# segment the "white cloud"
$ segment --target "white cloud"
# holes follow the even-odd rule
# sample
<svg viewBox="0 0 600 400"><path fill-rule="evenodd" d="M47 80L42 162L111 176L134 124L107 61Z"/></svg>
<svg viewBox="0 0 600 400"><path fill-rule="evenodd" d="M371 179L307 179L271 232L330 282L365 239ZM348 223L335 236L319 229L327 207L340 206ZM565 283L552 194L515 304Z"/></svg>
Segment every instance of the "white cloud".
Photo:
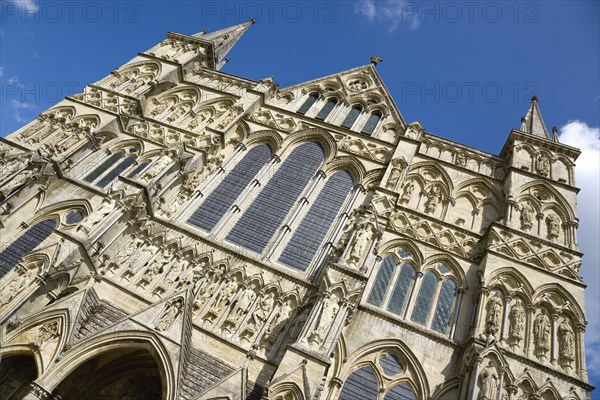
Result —
<svg viewBox="0 0 600 400"><path fill-rule="evenodd" d="M25 117L22 113L29 111L33 111L36 109L35 105L30 103L22 102L13 99L8 103L13 111L13 116L17 122L22 123L28 122L33 118L29 117Z"/></svg>
<svg viewBox="0 0 600 400"><path fill-rule="evenodd" d="M0 78L3 77L4 73L4 67L0 66Z"/></svg>
<svg viewBox="0 0 600 400"><path fill-rule="evenodd" d="M19 83L19 79L17 75L15 75L13 76L6 81L7 83L11 84L15 84Z"/></svg>
<svg viewBox="0 0 600 400"><path fill-rule="evenodd" d="M35 13L39 11L39 3L33 0L9 0L6 2L11 3L20 8L23 12L30 13Z"/></svg>
<svg viewBox="0 0 600 400"><path fill-rule="evenodd" d="M413 2L402 0L388 0L375 2L374 0L359 0L356 4L355 9L355 13L366 17L371 22L377 22L386 25L390 32L394 32L400 24L408 24L411 30L415 30L419 28L421 24L420 14L419 10Z"/></svg>
<svg viewBox="0 0 600 400"><path fill-rule="evenodd" d="M584 256L581 272L585 282L589 286L586 290L586 313L588 320L588 325L586 331L586 345L587 365L590 376L600 380L600 372L598 368L600 364L600 250L599 242L600 238L600 127L590 127L584 122L576 120L569 122L560 129L559 139L561 143L579 148L582 152L576 163L576 174L577 186L582 189L578 196L578 208L580 224L578 231L578 240Z"/></svg>

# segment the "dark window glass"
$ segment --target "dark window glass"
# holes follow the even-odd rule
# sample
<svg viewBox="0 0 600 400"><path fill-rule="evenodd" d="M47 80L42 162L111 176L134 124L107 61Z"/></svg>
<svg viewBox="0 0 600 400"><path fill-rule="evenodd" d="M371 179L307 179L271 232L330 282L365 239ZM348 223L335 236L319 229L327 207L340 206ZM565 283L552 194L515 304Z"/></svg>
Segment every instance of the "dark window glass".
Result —
<svg viewBox="0 0 600 400"><path fill-rule="evenodd" d="M264 250L276 231L315 173L324 160L324 153L322 148L318 143L310 142L301 145L295 148L282 164L238 221L227 236L227 240L243 247L260 253Z"/></svg>
<svg viewBox="0 0 600 400"><path fill-rule="evenodd" d="M318 99L319 96L316 94L311 94L304 103L298 110L297 112L300 114L305 114L312 106Z"/></svg>
<svg viewBox="0 0 600 400"><path fill-rule="evenodd" d="M150 161L146 161L140 164L130 172L127 176L127 178L131 178L135 177L141 173L150 163Z"/></svg>
<svg viewBox="0 0 600 400"><path fill-rule="evenodd" d="M388 354L380 358L379 363L383 370L386 375L391 377L401 373L405 370L399 359L396 355L392 354Z"/></svg>
<svg viewBox="0 0 600 400"><path fill-rule="evenodd" d="M376 400L379 392L379 386L374 370L369 366L365 366L353 372L346 380L344 384L338 400Z"/></svg>
<svg viewBox="0 0 600 400"><path fill-rule="evenodd" d="M129 156L118 164L101 179L97 184L97 185L101 187L105 187L118 177L117 176L126 170L132 165L133 165L135 161L135 157Z"/></svg>
<svg viewBox="0 0 600 400"><path fill-rule="evenodd" d="M418 297L417 298L411 319L420 324L425 324L430 310L438 280L435 274L431 272L429 272L424 275Z"/></svg>
<svg viewBox="0 0 600 400"><path fill-rule="evenodd" d="M404 306L405 301L407 297L407 294L414 276L414 268L409 264L405 264L402 268L397 279L393 292L388 305L388 310L392 312L400 315Z"/></svg>
<svg viewBox="0 0 600 400"><path fill-rule="evenodd" d="M381 264L376 278L367 301L372 304L378 306L380 305L384 297L392 274L396 265L396 261L394 257L388 256L384 258Z"/></svg>
<svg viewBox="0 0 600 400"><path fill-rule="evenodd" d="M373 112L375 113L372 113L362 129L362 133L368 134L368 135L372 134L381 118L381 115L377 112Z"/></svg>
<svg viewBox="0 0 600 400"><path fill-rule="evenodd" d="M112 166L120 159L124 156L122 152L118 152L112 155L101 164L93 169L84 179L87 182L93 182L101 175L105 172Z"/></svg>
<svg viewBox="0 0 600 400"><path fill-rule="evenodd" d="M56 227L58 222L54 219L48 219L38 223L31 227L18 238L6 247L2 246L2 250L0 253L0 278L4 277L11 270L15 267L22 257L28 254L38 246L46 239L47 239Z"/></svg>
<svg viewBox="0 0 600 400"><path fill-rule="evenodd" d="M350 111L341 125L342 127L351 128L359 116L362 111L362 107L353 107Z"/></svg>
<svg viewBox="0 0 600 400"><path fill-rule="evenodd" d="M352 178L346 171L340 171L331 176L317 197L293 234L289 242L283 251L279 259L280 262L302 271L306 271L316 253L320 249L321 244L344 203L346 198L352 187Z"/></svg>
<svg viewBox="0 0 600 400"><path fill-rule="evenodd" d="M316 117L317 119L321 120L325 120L327 117L331 112L337 103L337 99L329 99L320 111Z"/></svg>
<svg viewBox="0 0 600 400"><path fill-rule="evenodd" d="M66 223L69 224L74 224L82 221L83 219L83 215L81 212L77 211L69 213L66 217Z"/></svg>
<svg viewBox="0 0 600 400"><path fill-rule="evenodd" d="M442 284L432 324L432 329L441 333L447 333L448 326L456 288L456 284L451 280L447 280Z"/></svg>
<svg viewBox="0 0 600 400"><path fill-rule="evenodd" d="M272 154L269 146L265 144L261 144L250 149L239 162L224 178L219 184L207 197L188 219L187 223L206 231L210 232L230 208L238 197L264 165L268 162Z"/></svg>
<svg viewBox="0 0 600 400"><path fill-rule="evenodd" d="M416 397L414 393L411 389L407 384L401 384L395 386L388 392L384 398L384 400L416 400Z"/></svg>

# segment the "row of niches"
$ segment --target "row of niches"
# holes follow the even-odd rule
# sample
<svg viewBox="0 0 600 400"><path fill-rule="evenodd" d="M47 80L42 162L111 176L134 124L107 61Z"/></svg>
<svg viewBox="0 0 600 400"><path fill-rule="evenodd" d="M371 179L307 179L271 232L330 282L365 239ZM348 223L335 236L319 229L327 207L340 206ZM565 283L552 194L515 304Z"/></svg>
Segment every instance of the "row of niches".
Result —
<svg viewBox="0 0 600 400"><path fill-rule="evenodd" d="M176 241L167 241L162 235L152 235L145 229L112 246L104 253L101 273L107 278L152 301L161 298L166 298L183 288L189 287L194 289L193 307L194 321L198 326L235 341L246 347L256 346L265 354L294 339L302 325L288 329L288 323L296 316L302 290L290 282L284 281L254 267L238 263L229 258L221 260L213 260L205 254L196 255L191 246L185 247ZM158 330L165 330L169 327L157 327Z"/></svg>
<svg viewBox="0 0 600 400"><path fill-rule="evenodd" d="M510 273L502 273L491 279L485 305L482 309L482 321L480 326L482 338L489 343L494 341L518 354L536 359L541 363L561 370L570 375L583 377L585 366L583 346L585 323L581 310L567 292L557 285L547 285L535 291L526 282Z"/></svg>
<svg viewBox="0 0 600 400"><path fill-rule="evenodd" d="M178 62L182 64L186 63L199 54L204 55L206 54L206 50L200 43L191 41L189 42L179 39L169 38L161 42L149 51L148 54L170 61ZM198 61L204 68L208 65L205 59L202 59Z"/></svg>
<svg viewBox="0 0 600 400"><path fill-rule="evenodd" d="M521 143L516 148L513 157L513 163L517 168L554 180L571 185L575 185L575 163L567 157L559 154L554 154L550 151L537 149L530 145L525 143Z"/></svg>

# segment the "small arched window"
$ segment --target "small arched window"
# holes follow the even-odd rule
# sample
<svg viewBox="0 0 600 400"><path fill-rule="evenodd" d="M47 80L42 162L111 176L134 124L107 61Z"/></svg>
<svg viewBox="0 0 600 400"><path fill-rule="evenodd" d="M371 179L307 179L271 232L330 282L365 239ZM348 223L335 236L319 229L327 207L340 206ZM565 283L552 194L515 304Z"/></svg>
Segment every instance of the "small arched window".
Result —
<svg viewBox="0 0 600 400"><path fill-rule="evenodd" d="M345 381L338 400L375 400L378 398L379 390L379 386L375 372L371 366L365 366L353 372Z"/></svg>
<svg viewBox="0 0 600 400"><path fill-rule="evenodd" d="M328 100L327 100L326 104L325 104L316 117L316 119L323 120L325 120L331 112L336 105L337 103L337 99L333 98Z"/></svg>
<svg viewBox="0 0 600 400"><path fill-rule="evenodd" d="M128 149L122 149L116 152L94 169L87 175L83 178L85 182L93 183L98 186L103 188L107 186L117 178L121 174L130 168L134 164L137 157L138 150L135 146Z"/></svg>
<svg viewBox="0 0 600 400"><path fill-rule="evenodd" d="M271 156L271 149L266 143L252 147L227 175L223 179L219 184L207 197L188 219L187 223L196 227L209 232L216 226L219 221L231 207L242 192L265 164L267 163Z"/></svg>
<svg viewBox="0 0 600 400"><path fill-rule="evenodd" d="M345 201L352 188L352 177L345 171L340 171L331 176L317 197L293 234L290 240L283 251L279 259L280 262L302 271L306 271L315 255L321 246L324 239Z"/></svg>
<svg viewBox="0 0 600 400"><path fill-rule="evenodd" d="M343 122L341 126L346 128L351 129L353 125L358 118L362 111L362 108L359 106L354 106L347 115Z"/></svg>
<svg viewBox="0 0 600 400"><path fill-rule="evenodd" d="M298 199L313 176L324 160L325 156L323 148L317 142L309 142L296 147L284 161L228 234L227 240L248 249L261 253L266 247L292 207Z"/></svg>
<svg viewBox="0 0 600 400"><path fill-rule="evenodd" d="M298 110L297 113L305 115L317 100L318 100L319 96L317 93L311 93L304 103Z"/></svg>
<svg viewBox="0 0 600 400"><path fill-rule="evenodd" d="M4 277L9 272L17 265L21 258L31 252L50 236L57 226L57 222L55 218L50 218L37 223L23 233L14 241L0 252L0 278Z"/></svg>
<svg viewBox="0 0 600 400"><path fill-rule="evenodd" d="M362 133L370 135L373 133L382 116L381 116L380 112L376 111L369 116L369 118L362 129Z"/></svg>
<svg viewBox="0 0 600 400"><path fill-rule="evenodd" d="M137 176L151 163L150 159L139 164L138 166L131 170L131 171L127 176L127 178L132 178Z"/></svg>

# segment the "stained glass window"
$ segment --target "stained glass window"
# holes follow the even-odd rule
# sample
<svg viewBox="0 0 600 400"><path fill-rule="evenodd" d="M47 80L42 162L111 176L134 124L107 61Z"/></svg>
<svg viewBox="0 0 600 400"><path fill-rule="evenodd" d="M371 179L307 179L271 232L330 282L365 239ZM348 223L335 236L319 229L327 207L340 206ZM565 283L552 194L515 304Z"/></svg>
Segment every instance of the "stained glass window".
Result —
<svg viewBox="0 0 600 400"><path fill-rule="evenodd" d="M97 166L86 176L84 178L85 181L90 183L95 181L98 177L104 173L111 167L120 159L125 155L121 151L115 153L98 166Z"/></svg>
<svg viewBox="0 0 600 400"><path fill-rule="evenodd" d="M358 106L354 106L350 111L344 120L341 126L345 127L350 129L353 125L359 116L362 111L362 108Z"/></svg>
<svg viewBox="0 0 600 400"><path fill-rule="evenodd" d="M371 135L375 129L381 118L381 114L378 112L373 112L369 117L362 130L362 134L363 133L370 135Z"/></svg>
<svg viewBox="0 0 600 400"><path fill-rule="evenodd" d="M346 198L352 187L352 178L346 171L340 171L330 177L293 234L289 242L280 256L279 261L287 265L305 272L321 245L321 244L344 203Z"/></svg>
<svg viewBox="0 0 600 400"><path fill-rule="evenodd" d="M314 93L307 98L307 99L304 103L298 110L297 112L300 114L304 114L309 111L309 110L312 106L318 99L319 98L318 94Z"/></svg>
<svg viewBox="0 0 600 400"><path fill-rule="evenodd" d="M132 165L133 165L135 161L135 157L129 156L122 161L111 170L105 175L100 180L97 184L100 187L105 187L115 180L120 174L126 170Z"/></svg>
<svg viewBox="0 0 600 400"><path fill-rule="evenodd" d="M379 363L381 367L386 375L391 377L398 374L402 373L404 371L404 367L397 356L393 354L387 354L380 358Z"/></svg>
<svg viewBox="0 0 600 400"><path fill-rule="evenodd" d="M206 231L210 232L231 207L242 192L248 185L260 170L269 160L272 154L269 146L265 144L261 144L251 148L206 198L188 219L187 223Z"/></svg>
<svg viewBox="0 0 600 400"><path fill-rule="evenodd" d="M82 221L83 219L83 214L79 211L75 211L68 214L67 215L65 221L68 224L74 224Z"/></svg>
<svg viewBox="0 0 600 400"><path fill-rule="evenodd" d="M281 166L267 183L227 236L227 240L243 247L260 253L263 251L317 170L324 160L324 151L320 144L313 142L309 142L296 147L283 162Z"/></svg>
<svg viewBox="0 0 600 400"><path fill-rule="evenodd" d="M338 400L376 400L379 392L378 382L374 370L369 366L365 366L353 372L346 380L344 384Z"/></svg>
<svg viewBox="0 0 600 400"><path fill-rule="evenodd" d="M427 272L422 279L421 286L411 318L415 322L421 324L425 324L427 320L435 292L438 279L435 274L431 272Z"/></svg>
<svg viewBox="0 0 600 400"><path fill-rule="evenodd" d="M331 112L337 103L337 99L329 99L320 111L316 117L316 119L323 120L325 120L327 117Z"/></svg>
<svg viewBox="0 0 600 400"><path fill-rule="evenodd" d="M416 396L410 387L406 384L401 384L395 386L389 391L385 394L384 400L416 400Z"/></svg>
<svg viewBox="0 0 600 400"><path fill-rule="evenodd" d="M0 253L0 278L4 277L9 272L14 268L23 256L28 254L38 246L46 239L47 239L57 226L57 221L53 218L51 218L40 222L32 226L14 241L6 247L2 246L2 250Z"/></svg>
<svg viewBox="0 0 600 400"><path fill-rule="evenodd" d="M456 285L454 281L448 279L442 284L432 324L432 329L444 334L448 331L449 319L455 295Z"/></svg>
<svg viewBox="0 0 600 400"><path fill-rule="evenodd" d="M388 305L388 310L399 315L400 315L403 309L407 294L414 276L414 270L413 266L409 264L405 264L402 268L397 279L393 292Z"/></svg>
<svg viewBox="0 0 600 400"><path fill-rule="evenodd" d="M140 164L131 171L127 176L127 178L132 178L138 176L150 163L150 161L146 161Z"/></svg>
<svg viewBox="0 0 600 400"><path fill-rule="evenodd" d="M392 274L396 265L396 261L394 257L390 256L386 256L383 260L380 266L374 283L372 288L368 299L368 303L378 306L380 305L385 295Z"/></svg>

